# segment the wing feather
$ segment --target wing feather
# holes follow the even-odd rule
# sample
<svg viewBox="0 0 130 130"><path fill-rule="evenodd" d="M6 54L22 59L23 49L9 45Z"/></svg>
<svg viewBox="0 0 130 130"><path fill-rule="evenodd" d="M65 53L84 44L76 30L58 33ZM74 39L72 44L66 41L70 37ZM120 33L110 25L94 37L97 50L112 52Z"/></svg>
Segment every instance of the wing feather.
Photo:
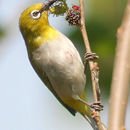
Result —
<svg viewBox="0 0 130 130"><path fill-rule="evenodd" d="M60 96L59 98L56 92L55 92L50 81L49 80L49 79L45 72L44 72L41 78L44 83L54 95L63 106L74 116L75 116L76 112L76 111L71 108L63 102L60 98Z"/></svg>

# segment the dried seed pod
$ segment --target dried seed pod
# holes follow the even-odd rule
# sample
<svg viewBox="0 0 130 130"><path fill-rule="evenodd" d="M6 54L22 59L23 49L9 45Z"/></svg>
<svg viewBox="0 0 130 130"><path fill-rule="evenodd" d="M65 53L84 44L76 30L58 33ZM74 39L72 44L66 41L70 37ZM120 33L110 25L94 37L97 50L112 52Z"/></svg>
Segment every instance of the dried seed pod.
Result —
<svg viewBox="0 0 130 130"><path fill-rule="evenodd" d="M73 9L68 10L67 14L66 19L69 23L70 25L79 26L82 24L80 23L81 17L80 10L76 8L71 8Z"/></svg>

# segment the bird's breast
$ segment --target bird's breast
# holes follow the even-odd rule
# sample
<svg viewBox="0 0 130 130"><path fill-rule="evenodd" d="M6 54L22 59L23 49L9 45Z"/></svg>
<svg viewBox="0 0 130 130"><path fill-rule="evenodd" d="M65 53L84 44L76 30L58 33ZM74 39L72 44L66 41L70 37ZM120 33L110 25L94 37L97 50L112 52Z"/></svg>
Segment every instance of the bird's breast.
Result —
<svg viewBox="0 0 130 130"><path fill-rule="evenodd" d="M84 90L86 80L84 73L84 67L78 52L71 42L65 39L63 40L57 40L50 43L46 43L42 44L39 48L32 53L33 57L33 63L32 63L34 68L46 73L54 89L60 98L64 100L68 100L74 95L72 94L76 94L80 95Z"/></svg>

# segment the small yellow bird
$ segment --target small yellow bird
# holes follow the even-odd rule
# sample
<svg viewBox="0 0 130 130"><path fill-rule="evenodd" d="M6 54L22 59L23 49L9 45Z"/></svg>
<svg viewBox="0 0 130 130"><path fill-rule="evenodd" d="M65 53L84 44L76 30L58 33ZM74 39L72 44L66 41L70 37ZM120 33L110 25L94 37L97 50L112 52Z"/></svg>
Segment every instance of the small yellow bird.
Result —
<svg viewBox="0 0 130 130"><path fill-rule="evenodd" d="M23 11L20 18L19 23L20 30L22 34L25 41L28 53L29 59L34 69L40 78L54 95L64 107L74 115L77 112L81 113L93 126L90 108L85 104L86 100L85 86L86 82L86 77L84 73L84 66L82 62L81 58L77 50L69 39L61 33L49 25L48 18L48 12L47 10L43 10L44 6L44 4L43 3L39 3L31 6ZM94 129L97 129L95 123L94 125Z"/></svg>

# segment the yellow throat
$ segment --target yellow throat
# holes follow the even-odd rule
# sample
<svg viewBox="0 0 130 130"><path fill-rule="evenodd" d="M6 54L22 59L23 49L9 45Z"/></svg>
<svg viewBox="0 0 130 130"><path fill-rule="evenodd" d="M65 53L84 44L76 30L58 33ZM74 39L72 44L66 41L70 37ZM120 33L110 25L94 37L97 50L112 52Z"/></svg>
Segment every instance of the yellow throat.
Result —
<svg viewBox="0 0 130 130"><path fill-rule="evenodd" d="M38 4L36 4L31 6L25 10L23 12L20 17L19 23L20 29L21 32L23 36L26 43L26 45L29 50L31 49L31 51L34 50L39 47L42 43L46 43L48 41L55 39L57 36L58 35L56 30L52 27L49 25L48 18L48 11L38 12L39 11L44 7L44 4L42 3Z"/></svg>

